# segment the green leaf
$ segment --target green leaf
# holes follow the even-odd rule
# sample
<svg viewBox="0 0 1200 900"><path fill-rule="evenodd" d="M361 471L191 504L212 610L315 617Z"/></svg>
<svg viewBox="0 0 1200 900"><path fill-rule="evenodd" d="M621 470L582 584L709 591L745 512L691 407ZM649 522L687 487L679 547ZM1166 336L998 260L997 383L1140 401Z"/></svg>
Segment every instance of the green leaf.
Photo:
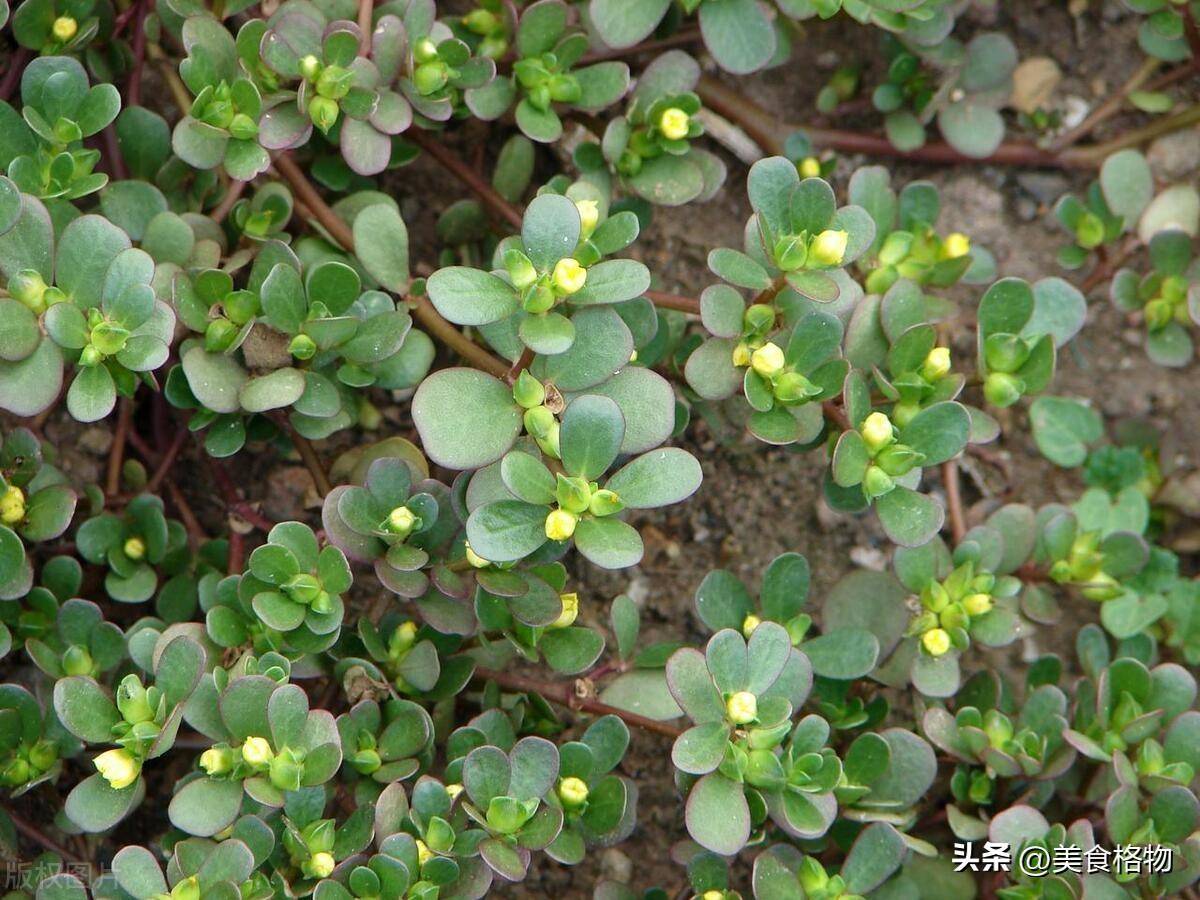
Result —
<svg viewBox="0 0 1200 900"><path fill-rule="evenodd" d="M863 829L855 840L839 873L845 881L846 890L853 893L866 895L875 890L899 868L908 855L908 848L903 837L892 825L882 822L875 822Z"/></svg>
<svg viewBox="0 0 1200 900"><path fill-rule="evenodd" d="M923 467L937 465L958 455L967 444L970 427L970 418L965 407L956 402L946 401L928 406L916 415L900 432L898 438L899 442L909 446L926 457L922 462Z"/></svg>
<svg viewBox="0 0 1200 900"><path fill-rule="evenodd" d="M0 359L12 362L24 360L32 354L41 340L41 334L36 316L28 308L19 302L10 298L1 298L0 303ZM76 308L69 304L58 304L50 310L60 307ZM55 338L56 344L60 342Z"/></svg>
<svg viewBox="0 0 1200 900"><path fill-rule="evenodd" d="M698 461L688 452L679 448L663 448L639 456L620 469L608 481L605 487L616 492L627 507L635 509L652 508L680 502L693 494L700 486L702 474Z"/></svg>
<svg viewBox="0 0 1200 900"><path fill-rule="evenodd" d="M562 417L560 435L561 460L568 474L582 477L590 481L600 478L612 464L620 451L624 435L625 425L620 409L611 398L585 394L571 402Z"/></svg>
<svg viewBox="0 0 1200 900"><path fill-rule="evenodd" d="M802 643L799 648L810 660L815 674L822 677L843 680L848 680L865 677L874 669L879 655L879 643L875 635L864 629L846 628L831 631Z"/></svg>
<svg viewBox="0 0 1200 900"><path fill-rule="evenodd" d="M624 48L639 43L652 33L665 14L670 4L670 0L593 0L589 9L592 22L604 43L613 48Z"/></svg>
<svg viewBox="0 0 1200 900"><path fill-rule="evenodd" d="M691 727L676 739L672 748L672 762L676 768L683 772L694 775L704 775L715 770L723 760L729 740L730 728L728 724L722 721L713 721Z"/></svg>
<svg viewBox="0 0 1200 900"><path fill-rule="evenodd" d="M431 301L442 316L455 324L477 326L499 321L515 313L520 305L520 298L512 285L493 274L468 267L452 266L437 270L428 280L427 288Z"/></svg>
<svg viewBox="0 0 1200 900"><path fill-rule="evenodd" d="M256 378L250 379L243 384L239 392L239 401L243 410L252 413L258 413L290 406L297 401L304 392L306 385L305 374L296 368L285 367Z"/></svg>
<svg viewBox="0 0 1200 900"><path fill-rule="evenodd" d="M185 351L181 357L182 367L192 394L206 408L216 413L233 413L240 410L240 392L248 377L244 369L232 357L206 352L202 346L193 346Z"/></svg>
<svg viewBox="0 0 1200 900"><path fill-rule="evenodd" d="M114 703L107 693L92 679L84 676L72 676L58 680L54 687L54 708L59 719L72 734L88 743L108 743L112 738L112 727L122 720Z"/></svg>
<svg viewBox="0 0 1200 900"><path fill-rule="evenodd" d="M116 404L116 391L114 381L107 367L102 365L81 368L67 392L67 407L73 418L84 423L97 421L108 415Z"/></svg>
<svg viewBox="0 0 1200 900"><path fill-rule="evenodd" d="M956 150L966 156L974 158L985 158L994 153L1003 140L1005 128L1004 120L997 110L979 103L974 103L968 98L945 107L938 114L938 124L944 138Z"/></svg>
<svg viewBox="0 0 1200 900"><path fill-rule="evenodd" d="M85 832L96 833L107 831L127 816L142 802L145 792L145 781L139 777L133 785L121 790L116 790L97 772L78 784L67 798L63 811L69 820Z"/></svg>
<svg viewBox="0 0 1200 900"><path fill-rule="evenodd" d="M650 286L650 272L642 262L625 259L614 259L600 262L587 269L587 278L583 288L571 296L571 303L577 305L620 303L641 296Z"/></svg>
<svg viewBox="0 0 1200 900"><path fill-rule="evenodd" d="M243 794L241 782L201 777L189 782L171 799L168 809L168 814L172 824L188 834L200 837L210 837L231 826L239 814Z"/></svg>
<svg viewBox="0 0 1200 900"><path fill-rule="evenodd" d="M550 271L560 259L570 256L579 241L581 224L578 211L573 201L562 195L548 193L537 196L526 208L521 235L525 253L540 272Z"/></svg>
<svg viewBox="0 0 1200 900"><path fill-rule="evenodd" d="M563 674L576 674L589 670L603 651L604 639L598 631L588 628L573 626L563 629L551 629L544 634L539 644L547 663L554 669Z"/></svg>
<svg viewBox="0 0 1200 900"><path fill-rule="evenodd" d="M673 719L683 714L670 692L663 671L659 669L635 669L618 676L603 689L600 695L601 701L614 707L662 721Z"/></svg>
<svg viewBox="0 0 1200 900"><path fill-rule="evenodd" d="M1106 203L1112 213L1123 218L1127 228L1132 227L1154 196L1154 179L1150 166L1141 152L1132 148L1115 152L1104 160L1100 173L1100 185Z"/></svg>
<svg viewBox="0 0 1200 900"><path fill-rule="evenodd" d="M1087 457L1088 445L1097 442L1103 435L1103 422L1098 412L1081 402L1065 397L1044 396L1036 399L1030 407L1030 421L1035 442L1040 452L1053 463L1064 468L1073 468L1082 464Z"/></svg>
<svg viewBox="0 0 1200 900"><path fill-rule="evenodd" d="M888 493L877 499L875 503L880 522L889 538L897 544L910 547L920 546L933 538L941 528L944 521L945 511L941 504L932 497L898 485Z"/></svg>
<svg viewBox="0 0 1200 900"><path fill-rule="evenodd" d="M473 550L485 559L496 562L505 562L519 560L534 552L546 542L545 523L547 512L546 508L515 500L501 500L478 508L468 518L466 528L467 536Z"/></svg>
<svg viewBox="0 0 1200 900"><path fill-rule="evenodd" d="M589 518L579 521L574 536L576 549L587 559L599 568L612 569L628 568L640 562L644 551L642 540L636 529L619 519L608 517L599 519Z"/></svg>
<svg viewBox="0 0 1200 900"><path fill-rule="evenodd" d="M692 788L686 803L685 819L688 831L692 838L704 848L720 855L731 856L741 850L749 839L751 824L750 812L741 785L715 772L706 775Z"/></svg>
<svg viewBox="0 0 1200 900"><path fill-rule="evenodd" d="M754 0L706 0L700 5L699 14L701 32L706 46L721 67L727 71L737 74L746 74L762 68L769 62L776 49L775 32L762 7Z"/></svg>
<svg viewBox="0 0 1200 900"><path fill-rule="evenodd" d="M410 279L407 228L398 211L389 204L380 203L368 207L359 212L353 221L354 250L367 272L386 289L398 293L406 292Z"/></svg>
<svg viewBox="0 0 1200 900"><path fill-rule="evenodd" d="M454 469L473 469L487 465L501 458L511 447L522 427L521 413L512 399L511 390L501 381L477 370L465 368L451 368L438 371L424 380L413 397L411 412L425 452L435 463Z"/></svg>

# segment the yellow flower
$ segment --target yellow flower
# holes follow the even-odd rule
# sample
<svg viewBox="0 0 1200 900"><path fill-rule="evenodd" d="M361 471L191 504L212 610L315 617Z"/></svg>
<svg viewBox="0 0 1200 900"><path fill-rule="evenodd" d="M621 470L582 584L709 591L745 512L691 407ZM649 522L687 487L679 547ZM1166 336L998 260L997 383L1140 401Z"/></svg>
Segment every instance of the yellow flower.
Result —
<svg viewBox="0 0 1200 900"><path fill-rule="evenodd" d="M589 791L587 784L580 778L572 776L563 779L558 788L558 795L564 806L568 809L576 809L582 806L588 799Z"/></svg>
<svg viewBox="0 0 1200 900"><path fill-rule="evenodd" d="M949 633L941 628L934 628L922 634L922 644L924 648L931 656L940 657L949 651L951 647L951 641Z"/></svg>
<svg viewBox="0 0 1200 900"><path fill-rule="evenodd" d="M309 81L315 81L320 74L322 67L320 60L315 55L309 54L301 59L299 65L299 69L302 76Z"/></svg>
<svg viewBox="0 0 1200 900"><path fill-rule="evenodd" d="M888 445L894 440L893 427L887 415L881 412L873 412L863 421L860 430L865 442L870 450L876 451Z"/></svg>
<svg viewBox="0 0 1200 900"><path fill-rule="evenodd" d="M577 292L585 286L588 271L574 258L568 257L560 260L556 263L553 271L552 280L554 287L560 294L569 296Z"/></svg>
<svg viewBox="0 0 1200 900"><path fill-rule="evenodd" d="M599 220L599 210L597 201L588 199L574 201L580 217L581 227L581 237L585 239L592 234Z"/></svg>
<svg viewBox="0 0 1200 900"><path fill-rule="evenodd" d="M812 177L819 177L821 173L821 163L816 157L810 156L803 159L798 166L799 174L803 177L807 178Z"/></svg>
<svg viewBox="0 0 1200 900"><path fill-rule="evenodd" d="M785 358L782 349L773 342L768 342L751 354L750 364L754 371L765 378L771 378L782 370L785 364Z"/></svg>
<svg viewBox="0 0 1200 900"><path fill-rule="evenodd" d="M962 602L965 610L970 616L980 616L985 614L991 610L993 606L993 601L991 596L986 593L976 593L967 596Z"/></svg>
<svg viewBox="0 0 1200 900"><path fill-rule="evenodd" d="M745 342L739 342L735 347L732 353L732 362L735 367L744 367L750 365L751 357L751 352L748 346Z"/></svg>
<svg viewBox="0 0 1200 900"><path fill-rule="evenodd" d="M147 550L145 542L139 537L134 536L125 541L122 549L126 557L134 561L139 561L143 559Z"/></svg>
<svg viewBox="0 0 1200 900"><path fill-rule="evenodd" d="M77 22L73 17L67 16L60 16L53 21L52 28L52 33L54 38L62 44L72 39L76 34L78 30L78 26Z"/></svg>
<svg viewBox="0 0 1200 900"><path fill-rule="evenodd" d="M461 794L464 789L462 784L458 783L453 783L444 786L452 801L455 799Z"/></svg>
<svg viewBox="0 0 1200 900"><path fill-rule="evenodd" d="M939 379L949 372L951 367L950 350L945 347L935 347L929 353L921 366L920 373L925 380L931 382Z"/></svg>
<svg viewBox="0 0 1200 900"><path fill-rule="evenodd" d="M307 864L306 868L311 877L318 878L326 878L331 874L335 867L335 861L333 855L327 852L318 852L313 855Z"/></svg>
<svg viewBox="0 0 1200 900"><path fill-rule="evenodd" d="M706 891L702 896L700 900L724 900L726 894L720 890L714 889Z"/></svg>
<svg viewBox="0 0 1200 900"><path fill-rule="evenodd" d="M556 509L549 513L545 522L545 533L548 539L555 541L565 541L573 535L578 520L574 514L562 509Z"/></svg>
<svg viewBox="0 0 1200 900"><path fill-rule="evenodd" d="M417 838L416 843L419 864L423 865L435 855L433 853L423 840Z"/></svg>
<svg viewBox="0 0 1200 900"><path fill-rule="evenodd" d="M416 517L408 507L402 505L392 510L388 516L387 527L390 532L399 536L407 536L412 530L416 523Z"/></svg>
<svg viewBox="0 0 1200 900"><path fill-rule="evenodd" d="M554 628L565 628L571 625L576 620L579 608L579 601L578 594L574 592L560 594L560 599L562 606L562 611L559 617L547 627Z"/></svg>
<svg viewBox="0 0 1200 900"><path fill-rule="evenodd" d="M94 758L94 764L99 773L105 778L113 789L118 790L124 789L134 783L140 773L141 762L133 757L128 751L122 748L118 748L106 751Z"/></svg>
<svg viewBox="0 0 1200 900"><path fill-rule="evenodd" d="M742 632L744 637L749 638L756 628L761 624L761 619L752 613L746 616L742 624Z"/></svg>
<svg viewBox="0 0 1200 900"><path fill-rule="evenodd" d="M268 765L275 754L266 738L251 736L246 739L241 748L241 753L245 762L252 766L257 767Z"/></svg>
<svg viewBox="0 0 1200 900"><path fill-rule="evenodd" d="M203 752L199 761L200 766L209 776L216 776L224 774L230 771L233 765L232 752L229 748L211 747Z"/></svg>
<svg viewBox="0 0 1200 900"><path fill-rule="evenodd" d="M26 512L25 496L22 490L14 485L10 485L0 497L0 521L7 525L17 524L24 519Z"/></svg>
<svg viewBox="0 0 1200 900"><path fill-rule="evenodd" d="M818 234L810 247L809 256L810 261L822 266L839 266L843 260L848 244L848 235L847 231L829 229Z"/></svg>
<svg viewBox="0 0 1200 900"><path fill-rule="evenodd" d="M756 697L753 693L746 691L740 691L730 696L726 703L727 717L736 725L743 725L754 721L757 717L757 702Z"/></svg>
<svg viewBox="0 0 1200 900"><path fill-rule="evenodd" d="M969 238L963 233L955 232L946 236L942 242L941 255L944 259L956 259L965 256L970 252L971 246Z"/></svg>
<svg viewBox="0 0 1200 900"><path fill-rule="evenodd" d="M659 119L659 127L665 137L671 140L680 140L688 137L690 121L688 114L678 107L671 107L662 112Z"/></svg>

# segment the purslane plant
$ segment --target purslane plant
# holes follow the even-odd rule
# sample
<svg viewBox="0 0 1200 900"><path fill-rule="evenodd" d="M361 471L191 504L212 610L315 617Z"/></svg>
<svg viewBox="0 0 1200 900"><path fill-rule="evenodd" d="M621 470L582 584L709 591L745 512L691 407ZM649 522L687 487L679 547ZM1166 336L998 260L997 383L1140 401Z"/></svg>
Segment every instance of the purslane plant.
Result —
<svg viewBox="0 0 1200 900"><path fill-rule="evenodd" d="M1180 896L1200 879L1200 714L1192 667L1200 657L1200 589L1170 532L1182 489L1176 461L1142 433L1106 445L1103 419L1085 401L1051 394L1057 360L1084 326L1089 292L1109 278L1115 305L1145 327L1150 358L1176 368L1191 361L1200 202L1191 184L1157 185L1138 134L1104 159L1084 201L1065 197L1055 210L1071 241L1059 262L1095 266L1084 282L1006 277L986 247L945 225L935 185L837 159L841 132L796 134L747 170L745 220L737 247L702 247L714 281L695 298L664 292L661 259L637 240L654 232L656 209L716 199L728 173L712 139L732 140L700 62L676 47L698 38L726 72L783 72L806 29L841 13L885 39L886 75L871 97L895 149L988 158L1001 148L1019 53L1005 34L954 28L964 4L930 0L488 0L441 9L433 0L236 2L25 0L12 16L13 66L0 87L0 408L17 418L0 443L0 667L0 856L39 843L46 851L16 897L479 899L545 864L579 866L646 827L634 741L653 740L678 793L681 841L671 854L701 900L976 896L975 879L953 871L952 843L990 841L1081 854L1111 845L1173 854L1170 870L985 874L985 889L1003 898ZM782 447L772 465L806 465L832 516L867 512L894 548L817 592L806 556L783 551L756 577L736 560L695 580L694 619L659 627L630 589L606 605L589 564L620 580L655 556L714 463L693 419L719 444ZM1082 469L1084 488L1036 508L1014 495L965 507L957 474L966 456L994 464L989 444L1024 427L1051 464ZM1147 53L1180 60L1198 16L1195 4L1134 3ZM62 411L79 424L115 421L103 485L91 484ZM409 164L422 152L477 195L426 208ZM994 653L1081 618L1072 661L1049 653L1012 665ZM275 474L272 459L298 459L295 521L274 521ZM832 116L866 78L849 62L821 93ZM667 894L606 878L594 890L600 900ZM1055 134L1004 153L1054 165ZM145 69L166 87L142 106ZM463 135L478 147L471 161L451 149ZM84 884L80 862L108 865ZM947 144L925 145L934 119Z"/></svg>

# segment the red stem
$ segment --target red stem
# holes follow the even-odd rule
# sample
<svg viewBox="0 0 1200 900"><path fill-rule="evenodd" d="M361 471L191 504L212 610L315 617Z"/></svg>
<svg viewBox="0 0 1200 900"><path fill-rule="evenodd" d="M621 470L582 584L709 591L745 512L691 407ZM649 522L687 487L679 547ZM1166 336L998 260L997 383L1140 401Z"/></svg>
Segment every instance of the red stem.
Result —
<svg viewBox="0 0 1200 900"><path fill-rule="evenodd" d="M154 0L135 0L136 10L133 27L134 31L132 39L133 62L127 84L126 97L124 105L126 108L140 105L141 81L146 53L145 19Z"/></svg>
<svg viewBox="0 0 1200 900"><path fill-rule="evenodd" d="M0 84L0 100L8 101L12 96L20 82L22 73L32 54L28 48L20 47L10 56L9 65Z"/></svg>

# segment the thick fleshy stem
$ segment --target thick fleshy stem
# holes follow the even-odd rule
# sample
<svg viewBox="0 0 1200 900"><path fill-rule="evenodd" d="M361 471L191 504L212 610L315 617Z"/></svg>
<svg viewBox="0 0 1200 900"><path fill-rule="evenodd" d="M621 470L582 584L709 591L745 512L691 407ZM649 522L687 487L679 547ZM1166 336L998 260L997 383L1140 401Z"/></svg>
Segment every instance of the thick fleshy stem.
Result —
<svg viewBox="0 0 1200 900"><path fill-rule="evenodd" d="M106 495L111 497L116 495L120 488L120 481L127 438L130 432L133 409L133 400L123 397L119 402L117 424L109 454L106 474L105 489Z"/></svg>
<svg viewBox="0 0 1200 900"><path fill-rule="evenodd" d="M502 196L468 164L432 135L417 129L412 129L406 136L443 167L466 185L488 207L501 218L517 229L522 228L523 216L518 207L508 201Z"/></svg>
<svg viewBox="0 0 1200 900"><path fill-rule="evenodd" d="M956 459L951 459L942 463L941 471L946 495L948 517L951 528L951 534L955 545L961 542L966 533L965 520L961 494L958 466Z"/></svg>
<svg viewBox="0 0 1200 900"><path fill-rule="evenodd" d="M491 681L504 691L523 693L536 693L547 699L574 710L599 716L612 714L620 718L628 724L661 735L677 738L683 730L670 723L653 719L600 702L587 695L581 696L576 686L579 682L570 683L560 682L545 682L511 672L477 668L473 676L476 680Z"/></svg>

